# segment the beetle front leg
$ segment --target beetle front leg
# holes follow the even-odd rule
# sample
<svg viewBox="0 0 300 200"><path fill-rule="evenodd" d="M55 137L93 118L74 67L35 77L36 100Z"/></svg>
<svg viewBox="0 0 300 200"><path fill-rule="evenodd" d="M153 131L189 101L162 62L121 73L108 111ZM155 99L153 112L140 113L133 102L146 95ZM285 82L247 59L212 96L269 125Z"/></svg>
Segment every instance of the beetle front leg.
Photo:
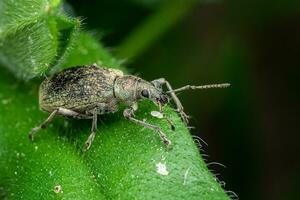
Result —
<svg viewBox="0 0 300 200"><path fill-rule="evenodd" d="M159 88L160 87L164 84L166 85L169 92L176 105L176 110L180 115L182 119L185 123L186 124L188 124L189 120L188 121L189 117L184 111L184 109L182 104L172 88L171 84L164 78L160 78L160 79L153 80L152 82L155 86Z"/></svg>
<svg viewBox="0 0 300 200"><path fill-rule="evenodd" d="M97 110L96 108L93 112L92 124L91 133L85 143L83 150L84 152L88 150L90 148L93 141L95 137L97 129Z"/></svg>
<svg viewBox="0 0 300 200"><path fill-rule="evenodd" d="M132 107L128 108L124 110L123 114L125 118L137 124L144 126L146 128L156 131L159 135L161 139L165 145L169 146L171 143L163 132L160 127L156 126L134 118L134 111L138 110L137 109L137 104L136 104Z"/></svg>

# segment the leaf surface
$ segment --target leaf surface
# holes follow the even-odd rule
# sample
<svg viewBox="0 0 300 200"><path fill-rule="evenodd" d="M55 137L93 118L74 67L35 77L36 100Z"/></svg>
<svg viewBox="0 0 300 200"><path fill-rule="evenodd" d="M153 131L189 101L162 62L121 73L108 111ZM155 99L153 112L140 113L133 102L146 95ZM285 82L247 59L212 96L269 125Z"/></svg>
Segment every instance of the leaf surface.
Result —
<svg viewBox="0 0 300 200"><path fill-rule="evenodd" d="M145 101L140 103L140 108L136 114L136 117L161 127L172 143L172 148L168 149L163 145L157 133L127 121L122 114L123 106L118 113L100 116L96 138L90 150L82 155L81 150L85 141L90 133L91 120L70 120L60 117L56 117L48 128L39 132L33 143L28 140L28 132L35 126L45 119L50 114L39 111L38 106L38 86L42 79L36 79L26 82L21 80L37 76L51 69L95 63L105 66L121 68L120 62L112 57L101 44L87 33L78 32L76 41L69 50L70 41L74 35L74 20L63 17L55 7L59 5L59 1L48 1L54 13L45 17L43 1L33 1L35 8L40 8L42 14L20 12L21 17L12 16L0 22L1 35L0 59L9 70L1 68L0 81L0 198L17 199L223 199L230 199L207 168L188 130L174 111L170 107L166 107L166 113L175 124L176 130L172 131L165 120L154 118L150 115L151 111L159 109L151 102ZM20 20L27 20L35 17L39 19L35 22L30 20L21 29L10 25ZM12 9L8 1L1 1L0 5ZM32 65L32 58L36 59L42 65ZM58 186L62 188L57 194L54 190ZM29 34L35 42L31 43L28 39ZM41 35L48 33L48 40ZM54 33L54 39L49 36ZM8 51L3 47L9 47Z"/></svg>

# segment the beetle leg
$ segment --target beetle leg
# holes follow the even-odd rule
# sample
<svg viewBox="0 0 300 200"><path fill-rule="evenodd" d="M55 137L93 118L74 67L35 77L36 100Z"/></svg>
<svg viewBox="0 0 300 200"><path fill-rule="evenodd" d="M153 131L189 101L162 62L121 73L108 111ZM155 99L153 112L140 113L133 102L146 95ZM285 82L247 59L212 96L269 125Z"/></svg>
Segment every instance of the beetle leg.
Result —
<svg viewBox="0 0 300 200"><path fill-rule="evenodd" d="M50 123L57 113L58 113L59 109L57 109L53 111L46 120L42 122L39 126L35 127L30 131L29 135L28 135L30 140L33 140L34 136L39 130L44 129L46 128L49 123Z"/></svg>
<svg viewBox="0 0 300 200"><path fill-rule="evenodd" d="M63 108L58 108L58 114L59 114L65 117L69 117L77 119L90 119L93 118L89 115L83 114L81 114L75 111L69 109Z"/></svg>
<svg viewBox="0 0 300 200"><path fill-rule="evenodd" d="M68 109L63 108L59 108L55 110L54 110L45 121L40 124L39 126L35 127L30 131L29 135L29 139L32 140L33 140L34 136L39 130L44 129L47 127L47 126L52 120L55 116L59 114L60 115L67 117L71 117L81 119L90 119L91 117L87 115L84 115Z"/></svg>
<svg viewBox="0 0 300 200"><path fill-rule="evenodd" d="M181 103L179 99L172 88L172 87L168 81L163 78L158 79L154 80L151 82L157 87L161 87L161 85L166 84L166 85L168 89L168 94L169 92L176 105L176 110L180 115L182 119L185 123L186 124L188 124L189 120L188 122L189 117L184 111L183 105Z"/></svg>
<svg viewBox="0 0 300 200"><path fill-rule="evenodd" d="M134 113L135 109L131 107L124 110L123 114L125 118L135 123L143 126L149 129L156 131L159 135L161 139L165 145L169 146L171 143L166 136L162 131L160 127L156 126L134 118Z"/></svg>
<svg viewBox="0 0 300 200"><path fill-rule="evenodd" d="M93 114L92 124L91 133L85 143L85 145L83 149L84 152L88 150L90 148L93 141L95 137L97 129L97 109L94 109Z"/></svg>

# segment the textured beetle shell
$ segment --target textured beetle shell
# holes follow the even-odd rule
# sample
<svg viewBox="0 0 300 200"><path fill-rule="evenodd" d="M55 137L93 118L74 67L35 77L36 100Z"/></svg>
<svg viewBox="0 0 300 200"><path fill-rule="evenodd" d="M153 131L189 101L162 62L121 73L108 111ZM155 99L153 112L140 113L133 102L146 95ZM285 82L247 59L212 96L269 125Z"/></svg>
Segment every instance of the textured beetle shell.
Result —
<svg viewBox="0 0 300 200"><path fill-rule="evenodd" d="M56 109L61 108L69 109L82 114L91 114L91 111L95 108L99 108L98 113L102 114L116 111L118 103L114 95L114 82L116 78L123 75L121 71L107 68L99 67L93 65L91 66L82 66L69 68L43 81L40 86L39 95L39 103L41 109L50 112Z"/></svg>

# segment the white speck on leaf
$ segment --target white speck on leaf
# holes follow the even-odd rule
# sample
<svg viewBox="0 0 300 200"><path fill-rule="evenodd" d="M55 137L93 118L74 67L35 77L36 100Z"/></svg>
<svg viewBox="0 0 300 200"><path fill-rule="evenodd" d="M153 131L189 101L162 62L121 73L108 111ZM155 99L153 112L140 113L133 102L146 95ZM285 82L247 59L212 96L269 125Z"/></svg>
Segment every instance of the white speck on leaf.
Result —
<svg viewBox="0 0 300 200"><path fill-rule="evenodd" d="M156 166L157 170L156 170L160 175L167 176L169 173L167 170L166 164L160 162L156 164Z"/></svg>
<svg viewBox="0 0 300 200"><path fill-rule="evenodd" d="M59 193L63 193L61 185L56 185L54 188L54 192L58 194Z"/></svg>
<svg viewBox="0 0 300 200"><path fill-rule="evenodd" d="M156 111L151 111L151 115L154 117L161 119L164 117L163 114L163 113Z"/></svg>

